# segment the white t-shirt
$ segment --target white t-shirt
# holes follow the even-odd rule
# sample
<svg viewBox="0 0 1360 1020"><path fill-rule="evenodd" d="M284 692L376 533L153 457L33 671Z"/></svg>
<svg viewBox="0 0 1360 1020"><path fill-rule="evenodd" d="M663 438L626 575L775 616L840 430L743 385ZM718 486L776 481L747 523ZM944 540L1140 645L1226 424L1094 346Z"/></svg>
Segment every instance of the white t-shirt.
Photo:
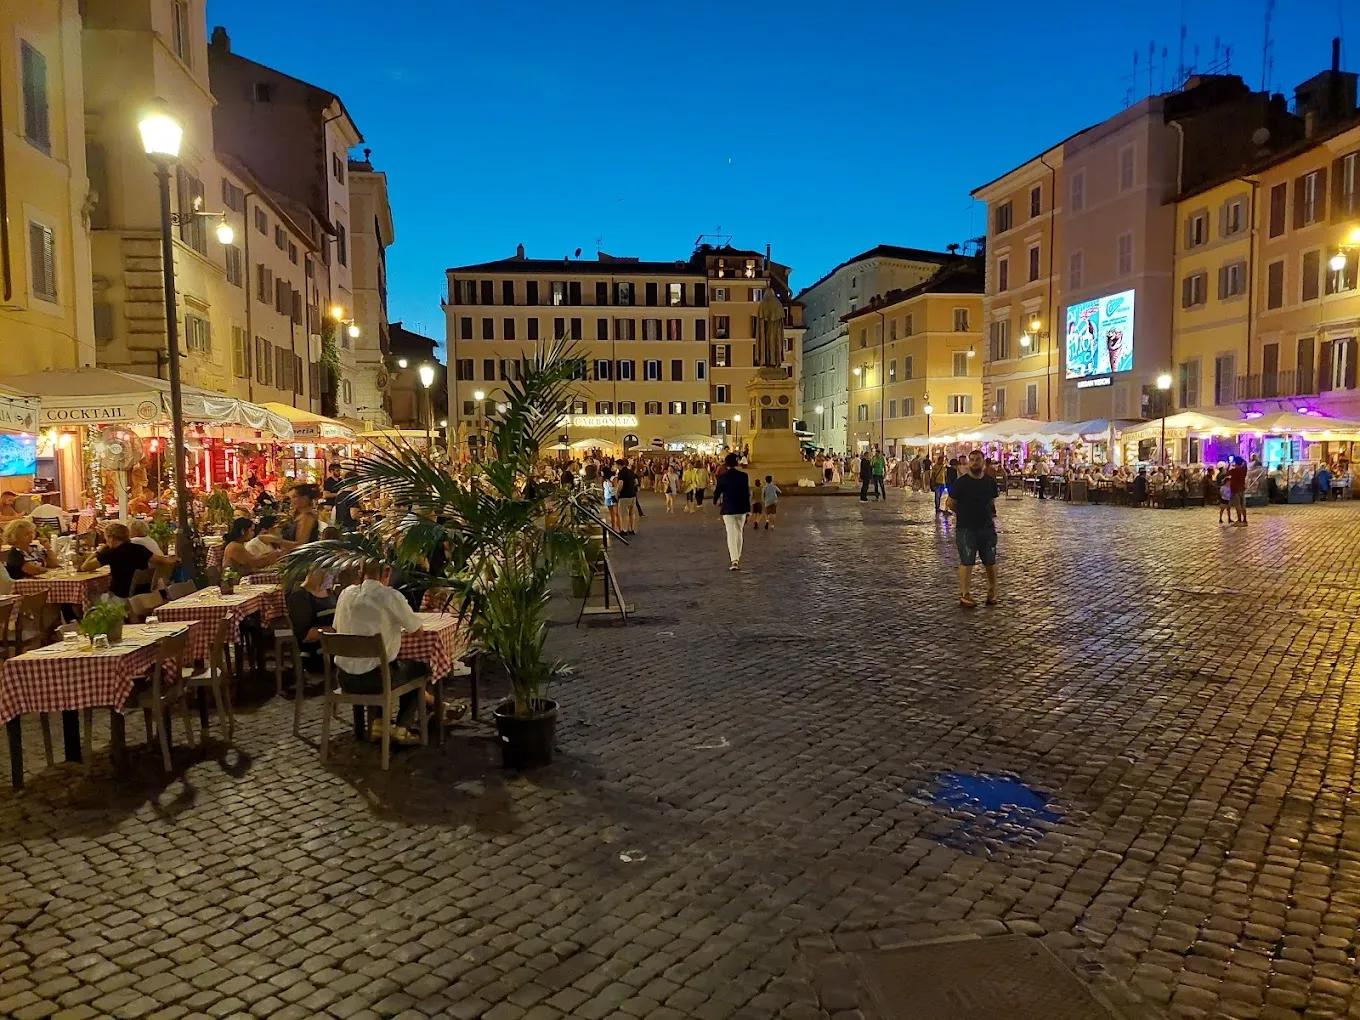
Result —
<svg viewBox="0 0 1360 1020"><path fill-rule="evenodd" d="M389 663L397 658L403 634L421 630L422 623L399 591L370 578L344 590L339 597L334 618L335 631L340 634L365 635L381 634L383 648ZM337 656L334 661L338 668L352 675L359 675L380 667L378 659Z"/></svg>
<svg viewBox="0 0 1360 1020"><path fill-rule="evenodd" d="M164 555L162 549L154 539L148 536L132 537L131 542L149 549L155 556Z"/></svg>

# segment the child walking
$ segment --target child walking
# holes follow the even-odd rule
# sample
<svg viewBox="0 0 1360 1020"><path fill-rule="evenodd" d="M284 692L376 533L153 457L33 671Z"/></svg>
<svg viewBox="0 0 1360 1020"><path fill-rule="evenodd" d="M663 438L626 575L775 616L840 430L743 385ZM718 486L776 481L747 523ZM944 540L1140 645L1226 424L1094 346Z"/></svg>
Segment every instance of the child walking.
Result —
<svg viewBox="0 0 1360 1020"><path fill-rule="evenodd" d="M777 511L778 500L782 490L773 482L771 475L766 475L761 492L761 503L763 507L764 521L765 530L771 529Z"/></svg>

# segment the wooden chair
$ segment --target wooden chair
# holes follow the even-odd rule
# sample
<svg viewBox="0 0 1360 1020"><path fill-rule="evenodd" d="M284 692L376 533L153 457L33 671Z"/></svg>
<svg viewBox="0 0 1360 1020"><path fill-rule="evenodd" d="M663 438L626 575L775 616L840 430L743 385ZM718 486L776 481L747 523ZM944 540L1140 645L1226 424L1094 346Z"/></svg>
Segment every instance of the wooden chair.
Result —
<svg viewBox="0 0 1360 1020"><path fill-rule="evenodd" d="M300 646L294 631L289 627L279 627L272 630L275 685L275 696L281 698L283 691L283 667L285 652L291 657L294 682L294 717L293 732L295 736L300 733L301 709L305 694L305 676L302 664Z"/></svg>
<svg viewBox="0 0 1360 1020"><path fill-rule="evenodd" d="M170 565L161 565L153 569L150 587L152 591L164 591L170 583L170 579L175 568Z"/></svg>
<svg viewBox="0 0 1360 1020"><path fill-rule="evenodd" d="M161 639L158 643L156 661L149 673L146 683L134 692L132 703L143 710L148 744L152 741L153 715L166 772L172 772L173 766L170 751L169 714L171 708L178 703L182 713L187 740L192 747L192 727L187 701L187 688L182 679L182 665L186 652L188 631ZM167 662L173 662L173 668L167 668Z"/></svg>
<svg viewBox="0 0 1360 1020"><path fill-rule="evenodd" d="M343 634L323 633L321 639L325 678L325 688L320 755L322 762L328 759L330 727L333 707L338 704L379 707L383 709L385 723L381 743L381 765L383 772L388 770L390 759L391 724L395 721L400 696L412 691L419 691L418 704L421 745L427 744L428 720L424 694L432 678L426 675L394 687L386 654L380 635L363 636ZM333 661L335 655L346 657L375 659L379 662L383 689L379 694L361 694L346 692L339 687L338 673Z"/></svg>
<svg viewBox="0 0 1360 1020"><path fill-rule="evenodd" d="M129 617L132 622L140 622L148 615L164 604L166 600L157 590L142 594L133 595L129 601Z"/></svg>
<svg viewBox="0 0 1360 1020"><path fill-rule="evenodd" d="M134 571L131 581L130 594L134 596L151 590L153 577L152 571L147 568Z"/></svg>
<svg viewBox="0 0 1360 1020"><path fill-rule="evenodd" d="M205 691L211 691L217 712L225 721L227 742L231 743L234 733L234 715L230 687L230 674L227 650L229 639L230 619L224 616L217 624L212 641L209 660L205 669L185 668L181 674L188 692L198 691L201 732L201 740L206 741L208 724Z"/></svg>
<svg viewBox="0 0 1360 1020"><path fill-rule="evenodd" d="M41 591L21 596L17 604L12 605L12 629L5 630L5 641L10 655L18 655L48 643L50 629L44 619L46 607L46 593Z"/></svg>
<svg viewBox="0 0 1360 1020"><path fill-rule="evenodd" d="M194 582L190 580L178 582L169 585L166 589L167 600L172 601L195 593L198 589Z"/></svg>

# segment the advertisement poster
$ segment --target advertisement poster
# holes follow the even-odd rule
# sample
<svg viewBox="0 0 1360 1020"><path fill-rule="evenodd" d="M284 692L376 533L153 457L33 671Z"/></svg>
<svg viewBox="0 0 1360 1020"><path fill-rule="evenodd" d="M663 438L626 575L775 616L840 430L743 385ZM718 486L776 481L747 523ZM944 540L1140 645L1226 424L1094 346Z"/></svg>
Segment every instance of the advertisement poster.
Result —
<svg viewBox="0 0 1360 1020"><path fill-rule="evenodd" d="M1068 306L1066 317L1066 379L1073 379L1130 371L1133 367L1135 292L1130 290Z"/></svg>

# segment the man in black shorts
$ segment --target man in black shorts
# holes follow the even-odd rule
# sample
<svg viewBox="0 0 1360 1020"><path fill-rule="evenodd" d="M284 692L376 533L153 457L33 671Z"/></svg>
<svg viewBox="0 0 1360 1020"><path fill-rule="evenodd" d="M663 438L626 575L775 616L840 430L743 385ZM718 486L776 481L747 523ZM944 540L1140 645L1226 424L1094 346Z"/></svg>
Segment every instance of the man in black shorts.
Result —
<svg viewBox="0 0 1360 1020"><path fill-rule="evenodd" d="M967 470L960 473L948 486L949 506L955 514L955 540L960 560L959 575L959 603L967 609L977 606L970 593L971 576L977 560L981 557L988 583L986 602L990 606L997 601L995 504L999 491L995 478L984 473L984 458L981 450L973 450L968 457Z"/></svg>
<svg viewBox="0 0 1360 1020"><path fill-rule="evenodd" d="M617 485L616 494L620 510L626 521L622 533L626 535L636 535L636 522L635 517L639 483L638 477L625 460L619 458L616 462L617 470Z"/></svg>

